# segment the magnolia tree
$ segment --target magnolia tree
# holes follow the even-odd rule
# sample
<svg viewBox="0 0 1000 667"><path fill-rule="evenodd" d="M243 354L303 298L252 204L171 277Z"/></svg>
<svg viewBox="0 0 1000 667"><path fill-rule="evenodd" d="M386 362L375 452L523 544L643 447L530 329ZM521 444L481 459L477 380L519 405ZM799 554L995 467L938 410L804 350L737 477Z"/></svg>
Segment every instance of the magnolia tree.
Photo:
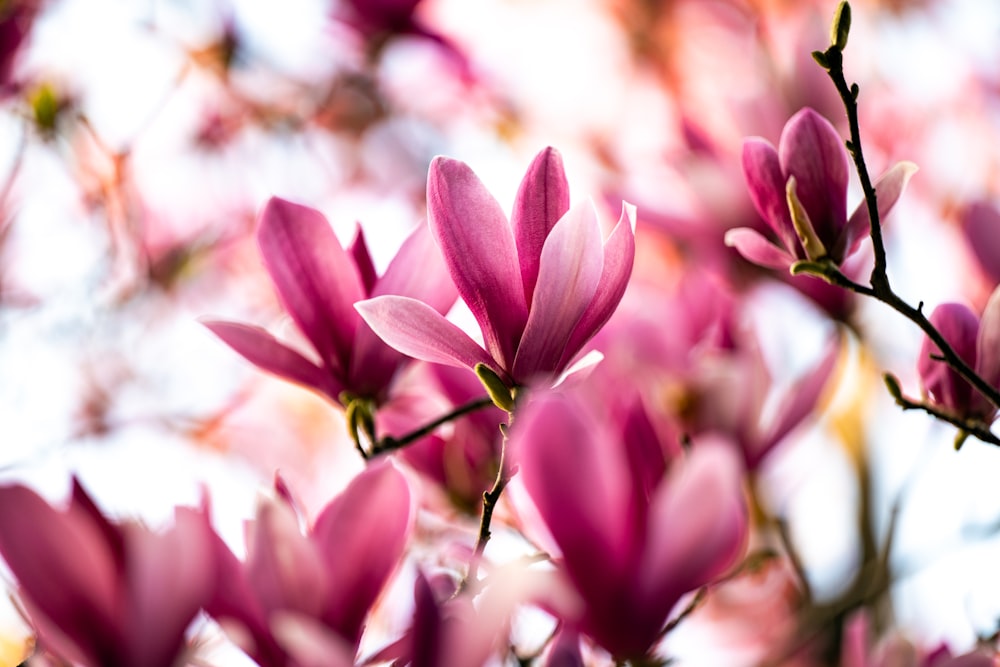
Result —
<svg viewBox="0 0 1000 667"><path fill-rule="evenodd" d="M172 6L143 25L171 74L160 94L117 98L145 111L127 132L102 112L100 84L56 77L59 28L85 19L71 3L0 2L0 85L14 143L4 196L2 312L9 456L0 490L0 546L12 601L3 664L167 667L183 665L340 666L788 665L966 667L997 665L1000 594L995 575L997 436L991 428L1000 404L1000 222L990 168L949 191L939 142L920 142L944 110L962 118L974 140L948 135L970 157L998 135L995 71L963 81L950 106L909 105L873 72L855 76L873 59L851 34L850 5L726 1L586 3L584 46L623 55L609 86L599 63L571 58L597 96L620 97L607 122L559 120L488 59L466 4L344 0L308 16L324 33L286 43L309 57L270 56L236 7L216 6L214 17ZM934 3L860 4L863 38L949 15ZM343 224L326 216L386 200L399 225ZM483 35L544 16L498 3ZM83 269L33 273L38 246ZM76 213L65 230L44 212L62 206ZM921 187L916 163L925 161L938 182ZM591 170L589 199L569 175ZM886 224L895 208L922 222ZM559 22L581 9L549 3ZM906 265L915 251L930 257L915 271ZM947 509L955 496L976 510Z"/></svg>

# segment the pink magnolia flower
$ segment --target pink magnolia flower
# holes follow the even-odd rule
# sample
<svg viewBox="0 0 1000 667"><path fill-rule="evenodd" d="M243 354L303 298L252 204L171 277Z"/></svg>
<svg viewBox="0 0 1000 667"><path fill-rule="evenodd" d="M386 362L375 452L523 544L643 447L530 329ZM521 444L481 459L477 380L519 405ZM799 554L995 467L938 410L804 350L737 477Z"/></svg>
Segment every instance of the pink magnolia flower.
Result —
<svg viewBox="0 0 1000 667"><path fill-rule="evenodd" d="M230 632L232 638L262 667L283 667L287 665L351 665L370 610L402 556L413 522L412 499L406 479L389 461L383 461L366 469L321 512L308 534L302 535L297 514L280 487L278 499L262 501L255 521L247 527L247 560L241 564L220 539L214 542L220 577L213 597L205 606L206 611ZM309 657L321 649L327 655L326 663Z"/></svg>
<svg viewBox="0 0 1000 667"><path fill-rule="evenodd" d="M205 325L242 356L262 369L313 390L338 403L343 392L384 402L397 371L410 360L383 343L360 318L352 305L359 300L384 294L400 294L422 300L432 312L443 313L450 309L457 296L444 271L424 225L412 232L382 276L377 277L360 226L351 247L343 250L327 220L316 210L273 197L261 212L258 239L265 265L286 309L319 358L313 361L257 326L208 320Z"/></svg>
<svg viewBox="0 0 1000 667"><path fill-rule="evenodd" d="M943 645L932 651L920 649L900 634L889 635L872 648L870 638L870 622L866 613L860 612L848 619L844 632L841 654L841 667L994 667L995 663L994 658L982 652L976 651L954 656L948 647Z"/></svg>
<svg viewBox="0 0 1000 667"><path fill-rule="evenodd" d="M522 407L509 444L520 468L520 479L561 554L556 559L584 603L577 618L564 618L618 659L635 659L644 656L656 642L669 614L682 595L720 577L744 552L747 533L747 512L742 493L740 461L730 446L709 440L695 443L687 457L673 461L667 470L660 445L635 437L614 437L578 403L566 396L544 395ZM650 470L662 471L657 479L650 479Z"/></svg>
<svg viewBox="0 0 1000 667"><path fill-rule="evenodd" d="M828 121L812 109L804 108L791 118L782 131L778 149L762 138L750 138L744 143L743 168L753 204L779 241L776 245L752 228L731 229L725 236L726 244L735 247L747 260L767 267L786 269L799 260L829 258L839 265L856 250L868 232L870 224L867 208L863 201L848 219L846 205L849 170L849 158L840 136ZM899 162L875 182L880 220L884 219L900 197L916 167L912 162Z"/></svg>
<svg viewBox="0 0 1000 667"><path fill-rule="evenodd" d="M973 201L965 206L960 213L961 227L969 247L981 270L986 275L993 285L1000 283L1000 228L1000 213L994 205L987 201Z"/></svg>
<svg viewBox="0 0 1000 667"><path fill-rule="evenodd" d="M932 313L929 319L955 351L976 373L994 387L1000 387L1000 289L996 289L989 299L981 320L965 305L954 303L940 304ZM992 421L997 409L946 363L935 358L940 356L940 349L925 336L917 365L923 391L936 403L958 416Z"/></svg>
<svg viewBox="0 0 1000 667"><path fill-rule="evenodd" d="M190 508L177 508L174 525L164 532L154 532L135 522L111 524L75 479L70 502L66 509L55 509L32 490L20 485L0 486L0 552L17 580L20 597L38 636L39 648L73 663L95 667L172 667L185 649L185 629L211 594L214 574L211 544L214 536L204 512Z"/></svg>
<svg viewBox="0 0 1000 667"><path fill-rule="evenodd" d="M356 304L364 320L390 345L411 356L437 363L471 367L484 362L511 385L522 385L539 376L552 377L563 371L614 312L630 278L634 255L634 209L626 204L617 225L603 245L594 207L588 201L570 208L567 182L559 153L550 147L537 155L519 187L510 224L495 199L465 163L439 156L431 164L428 183L428 221L459 292L481 327L485 349L428 305L406 296L384 296Z"/></svg>

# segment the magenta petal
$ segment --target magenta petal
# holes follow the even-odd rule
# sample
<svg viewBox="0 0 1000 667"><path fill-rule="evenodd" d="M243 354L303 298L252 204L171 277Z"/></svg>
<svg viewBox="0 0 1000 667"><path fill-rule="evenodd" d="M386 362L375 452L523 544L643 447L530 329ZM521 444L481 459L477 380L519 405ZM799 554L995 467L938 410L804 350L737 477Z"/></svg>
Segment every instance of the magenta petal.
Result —
<svg viewBox="0 0 1000 667"><path fill-rule="evenodd" d="M592 202L584 202L572 208L553 228L542 250L538 278L527 324L516 355L512 374L515 381L525 382L536 373L548 374L556 371L571 334L593 299L601 276L603 264L602 237Z"/></svg>
<svg viewBox="0 0 1000 667"><path fill-rule="evenodd" d="M344 386L327 372L294 350L286 346L265 330L255 326L235 323L215 321L203 321L204 325L235 351L256 366L265 371L326 395L336 402Z"/></svg>
<svg viewBox="0 0 1000 667"><path fill-rule="evenodd" d="M265 610L289 609L313 616L319 615L323 609L329 589L320 555L312 541L301 533L298 518L291 507L282 500L264 500L259 507L249 540L246 570L248 580Z"/></svg>
<svg viewBox="0 0 1000 667"><path fill-rule="evenodd" d="M967 414L973 390L971 386L944 362L931 357L940 355L940 349L924 336L917 367L923 389L939 404L960 415ZM979 321L975 314L965 305L954 303L944 303L935 308L929 319L960 358L973 368L977 365L976 355Z"/></svg>
<svg viewBox="0 0 1000 667"><path fill-rule="evenodd" d="M343 493L329 503L317 519L313 532L313 538L319 550L331 585L322 619L352 644L357 644L368 612L400 560L406 545L413 522L413 509L410 490L405 477L388 461L381 461L372 465L352 481Z"/></svg>
<svg viewBox="0 0 1000 667"><path fill-rule="evenodd" d="M499 205L468 166L456 160L438 157L431 163L427 189L429 225L440 247L452 278L460 294L481 326L487 350L506 369L511 368L515 351L528 317L528 305L525 300L516 248L510 227Z"/></svg>
<svg viewBox="0 0 1000 667"><path fill-rule="evenodd" d="M519 466L521 480L553 538L561 550L567 573L588 603L589 607L601 608L619 596L621 584L630 577L635 544L630 500L633 496L627 465L621 446L590 419L587 411L557 395L546 395L534 399L519 413L509 446Z"/></svg>
<svg viewBox="0 0 1000 667"><path fill-rule="evenodd" d="M471 368L480 362L488 364L496 370L496 364L486 352L462 330L425 303L406 297L382 296L357 303L355 308L372 330L390 346L411 357L435 363Z"/></svg>
<svg viewBox="0 0 1000 667"><path fill-rule="evenodd" d="M258 240L265 264L286 309L304 334L312 343L325 363L338 373L345 374L352 349L358 319L352 305L365 297L361 281L353 260L341 246L328 222L319 211L277 198L271 198L260 216Z"/></svg>
<svg viewBox="0 0 1000 667"><path fill-rule="evenodd" d="M787 270L797 259L786 251L777 247L754 229L748 228L736 228L727 231L724 238L725 244L736 249L747 261L764 267Z"/></svg>
<svg viewBox="0 0 1000 667"><path fill-rule="evenodd" d="M980 321L977 337L977 361L975 370L985 381L995 388L1000 388L1000 288L996 288L990 296ZM984 397L977 392L974 403L982 415L991 415L995 413L995 407Z"/></svg>
<svg viewBox="0 0 1000 667"><path fill-rule="evenodd" d="M744 142L742 156L742 166L751 199L760 216L776 234L787 250L793 252L798 246L798 239L793 227L786 198L786 176L782 170L777 151L770 143L760 138L750 138Z"/></svg>
<svg viewBox="0 0 1000 667"><path fill-rule="evenodd" d="M846 202L848 179L848 156L843 141L829 121L810 108L804 108L794 115L785 126L779 144L779 157L785 179L793 175L797 182L796 192L819 238L828 249L835 246L846 224Z"/></svg>
<svg viewBox="0 0 1000 667"><path fill-rule="evenodd" d="M132 664L153 667L170 667L185 648L185 630L203 605L208 602L215 579L210 530L206 516L192 509L178 509L174 526L165 533L155 533L138 524L126 525L130 564L128 573L131 608L128 618L130 625L128 636Z"/></svg>
<svg viewBox="0 0 1000 667"><path fill-rule="evenodd" d="M905 189L910 179L919 168L912 162L904 161L896 164L878 178L874 184L876 191L879 218L883 223ZM833 251L833 256L839 260L845 258L854 252L869 233L870 227L870 219L866 202L862 201L852 214L841 238Z"/></svg>
<svg viewBox="0 0 1000 667"><path fill-rule="evenodd" d="M370 296L395 295L410 297L426 304L441 314L445 314L454 304L458 295L427 226L421 223L406 239L382 276L376 283ZM395 349L389 346L367 326L362 325L357 332L351 370L352 386L374 385L375 389L387 386L396 370L405 362L405 358Z"/></svg>
<svg viewBox="0 0 1000 667"><path fill-rule="evenodd" d="M663 619L680 596L715 579L736 563L745 550L748 527L748 517L743 495L741 466L733 447L724 442L704 441L695 443L687 459L678 463L658 490L650 508L647 546L639 573L639 589L644 595L644 605L652 616Z"/></svg>
<svg viewBox="0 0 1000 667"><path fill-rule="evenodd" d="M825 388L839 356L840 342L839 338L834 338L827 345L822 358L816 366L807 372L782 396L776 416L766 432L757 443L754 451L744 451L747 469L754 469L767 453L814 410L822 392Z"/></svg>
<svg viewBox="0 0 1000 667"><path fill-rule="evenodd" d="M371 296L377 279L377 275L372 258L368 249L363 230L360 224L356 224L356 229L354 238L347 251L354 261L365 296Z"/></svg>
<svg viewBox="0 0 1000 667"><path fill-rule="evenodd" d="M623 202L621 215L618 222L603 246L603 262L600 278L593 298L577 324L570 338L559 364L560 369L566 367L581 349L607 322L615 311L623 296L631 276L635 253L635 207Z"/></svg>
<svg viewBox="0 0 1000 667"><path fill-rule="evenodd" d="M980 267L990 278L994 284L1000 284L1000 212L990 203L983 201L976 201L966 206L960 214L962 226L969 246L978 261Z"/></svg>
<svg viewBox="0 0 1000 667"><path fill-rule="evenodd" d="M539 264L544 243L551 230L569 209L569 188L560 154L556 149L549 147L540 152L531 163L517 193L511 219L525 296L525 302L530 304L538 276Z"/></svg>
<svg viewBox="0 0 1000 667"><path fill-rule="evenodd" d="M37 612L78 648L81 653L96 661L102 656L117 655L120 650L121 585L112 554L100 531L85 513L77 511L62 512L53 508L34 492L22 485L0 487L0 552L18 582L22 595Z"/></svg>

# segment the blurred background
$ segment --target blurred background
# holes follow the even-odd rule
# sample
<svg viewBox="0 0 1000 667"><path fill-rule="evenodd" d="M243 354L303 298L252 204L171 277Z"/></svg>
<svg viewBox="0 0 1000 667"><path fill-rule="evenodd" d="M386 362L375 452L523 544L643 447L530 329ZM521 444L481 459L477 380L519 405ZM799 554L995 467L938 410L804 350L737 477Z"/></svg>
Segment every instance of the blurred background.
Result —
<svg viewBox="0 0 1000 667"><path fill-rule="evenodd" d="M742 138L757 134L776 144L785 121L803 106L814 107L844 132L844 112L829 80L808 54L827 47L833 0L286 0L0 0L0 469L4 480L26 480L52 500L64 498L75 474L111 514L162 523L176 506L210 494L217 530L236 546L259 491L278 470L314 512L363 466L345 434L342 413L316 396L256 371L198 324L201 316L255 323L280 333L287 326L254 241L255 215L273 194L321 209L346 244L359 222L382 270L408 230L424 218L426 166L439 153L467 161L508 211L528 161L545 145L556 146L564 156L574 201L591 196L608 230L624 199L638 205L638 262L622 312L645 312L665 340L676 335L681 314L649 304L680 299L694 281L725 293L733 319L758 338L769 386L764 413L815 363L832 332L843 331L837 373L811 418L787 435L757 472L769 511L786 519L818 596L834 596L858 563L864 533L884 539L895 514L892 597L896 625L917 637L965 646L996 631L1000 616L998 451L972 440L956 455L950 428L896 409L878 379L883 370L897 374L909 395L919 395L914 366L921 337L900 316L807 278L794 280L751 266L721 243L727 228L762 225L749 200L739 164ZM921 168L887 223L890 275L910 302L960 301L980 310L1000 275L1000 4L967 0L857 0L846 58L847 79L859 82L862 137L873 174L904 158ZM694 664L716 664L707 656L753 638L746 629L714 622L710 610L671 637L672 652ZM11 606L0 626L15 656L27 633ZM716 391L739 393L747 388L733 380ZM848 210L861 200L853 176Z"/></svg>

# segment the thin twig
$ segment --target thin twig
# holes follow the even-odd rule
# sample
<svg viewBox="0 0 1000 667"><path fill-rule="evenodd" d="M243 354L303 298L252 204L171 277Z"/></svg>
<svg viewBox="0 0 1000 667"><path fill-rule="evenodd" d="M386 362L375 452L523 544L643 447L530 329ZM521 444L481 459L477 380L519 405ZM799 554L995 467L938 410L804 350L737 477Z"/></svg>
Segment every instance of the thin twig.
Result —
<svg viewBox="0 0 1000 667"><path fill-rule="evenodd" d="M391 436L380 438L371 448L368 457L372 457L383 453L400 449L430 434L440 426L472 412L492 406L494 402L488 397L483 397L471 401L455 408L451 411L418 429L398 438Z"/></svg>

